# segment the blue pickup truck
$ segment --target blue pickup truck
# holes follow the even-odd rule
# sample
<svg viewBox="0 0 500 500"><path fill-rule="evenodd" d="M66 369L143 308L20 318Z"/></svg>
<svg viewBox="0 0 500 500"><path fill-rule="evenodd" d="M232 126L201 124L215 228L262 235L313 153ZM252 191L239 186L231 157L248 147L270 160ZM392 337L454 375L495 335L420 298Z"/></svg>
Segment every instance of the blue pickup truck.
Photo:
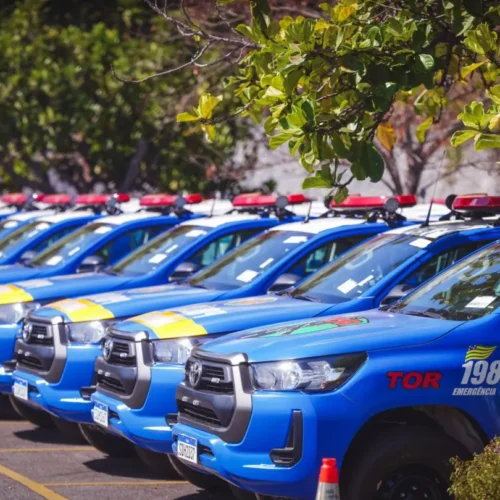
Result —
<svg viewBox="0 0 500 500"><path fill-rule="evenodd" d="M489 440L500 433L499 405L500 359L500 244L496 242L472 254L396 303L375 310L283 323L235 333L196 348L187 362L185 379L177 389L178 423L173 427L174 452L187 468L214 474L232 484L239 498L289 498L314 500L319 468L323 457L335 457L339 465L342 500L411 498L447 500L452 456L467 458L480 451ZM460 200L455 206L477 214L491 214L500 210L500 198L471 197Z"/></svg>

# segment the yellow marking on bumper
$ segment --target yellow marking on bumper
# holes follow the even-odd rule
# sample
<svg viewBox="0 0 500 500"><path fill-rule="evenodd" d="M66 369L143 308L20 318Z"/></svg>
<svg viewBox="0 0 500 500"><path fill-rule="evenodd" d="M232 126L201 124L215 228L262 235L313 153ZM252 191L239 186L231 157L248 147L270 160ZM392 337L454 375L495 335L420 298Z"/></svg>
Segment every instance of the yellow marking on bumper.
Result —
<svg viewBox="0 0 500 500"><path fill-rule="evenodd" d="M23 289L14 285L0 285L0 304L10 304L20 302L29 302L33 301L33 296Z"/></svg>
<svg viewBox="0 0 500 500"><path fill-rule="evenodd" d="M87 451L91 450L94 451L98 451L90 445L88 446L62 447L46 448L28 448L0 449L0 453L4 454L5 453L20 453L43 452L64 452Z"/></svg>
<svg viewBox="0 0 500 500"><path fill-rule="evenodd" d="M207 335L207 332L204 327L196 323L193 319L187 318L175 312L153 312L131 318L131 321L141 324L151 329L159 339L170 339L174 338Z"/></svg>
<svg viewBox="0 0 500 500"><path fill-rule="evenodd" d="M66 486L70 487L89 486L144 486L167 485L178 485L189 484L188 481L182 481L176 480L170 481L166 480L164 481L123 481L81 482L54 482L44 483L45 486L56 487L61 487Z"/></svg>
<svg viewBox="0 0 500 500"><path fill-rule="evenodd" d="M27 477L20 474L4 466L0 465L0 474L20 484L29 489L43 498L47 500L68 500L64 497L51 490L44 485L32 480Z"/></svg>
<svg viewBox="0 0 500 500"><path fill-rule="evenodd" d="M59 301L47 305L47 307L60 311L67 315L72 322L80 322L104 320L114 318L114 314L103 306L87 299L67 299Z"/></svg>

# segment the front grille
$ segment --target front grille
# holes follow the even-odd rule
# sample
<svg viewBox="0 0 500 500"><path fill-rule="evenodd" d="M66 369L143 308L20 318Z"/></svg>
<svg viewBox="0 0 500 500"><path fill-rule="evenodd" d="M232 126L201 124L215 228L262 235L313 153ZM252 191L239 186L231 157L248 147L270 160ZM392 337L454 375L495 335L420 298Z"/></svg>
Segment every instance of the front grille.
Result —
<svg viewBox="0 0 500 500"><path fill-rule="evenodd" d="M33 357L24 355L17 355L17 360L20 365L28 367L29 368L40 369L44 368L41 362L38 358Z"/></svg>
<svg viewBox="0 0 500 500"><path fill-rule="evenodd" d="M183 413L192 419L201 422L217 426L221 426L222 424L220 420L212 409L206 408L187 402L181 401L177 401L178 406L181 413Z"/></svg>
<svg viewBox="0 0 500 500"><path fill-rule="evenodd" d="M118 341L113 339L113 345L108 361L112 364L122 365L129 366L134 366L136 363L136 357L134 353L134 347L132 343L122 341Z"/></svg>
<svg viewBox="0 0 500 500"><path fill-rule="evenodd" d="M48 325L36 324L32 324L32 329L29 341L29 343L33 344L48 345L53 345L53 337L51 333Z"/></svg>
<svg viewBox="0 0 500 500"><path fill-rule="evenodd" d="M202 367L201 378L195 388L200 391L221 394L234 394L234 388L233 383L229 376L229 374L222 366L211 363L202 362ZM186 380L189 384L189 372L192 361L190 359L186 365Z"/></svg>
<svg viewBox="0 0 500 500"><path fill-rule="evenodd" d="M123 394L127 393L126 392L125 388L119 379L110 376L106 376L102 374L97 374L97 381L99 385L109 390L118 392Z"/></svg>

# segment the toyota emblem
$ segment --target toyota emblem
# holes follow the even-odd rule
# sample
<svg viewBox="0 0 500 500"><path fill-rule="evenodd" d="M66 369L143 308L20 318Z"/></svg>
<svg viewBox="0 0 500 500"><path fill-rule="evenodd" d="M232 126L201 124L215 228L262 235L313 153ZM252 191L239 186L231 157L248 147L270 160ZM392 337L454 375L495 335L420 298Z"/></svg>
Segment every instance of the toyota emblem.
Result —
<svg viewBox="0 0 500 500"><path fill-rule="evenodd" d="M30 323L25 323L22 330L22 336L23 340L27 343L30 341L33 328L33 325Z"/></svg>
<svg viewBox="0 0 500 500"><path fill-rule="evenodd" d="M198 360L194 360L190 365L188 375L190 384L193 388L197 387L201 380L202 374L202 365Z"/></svg>
<svg viewBox="0 0 500 500"><path fill-rule="evenodd" d="M109 338L105 340L103 347L103 356L106 361L109 361L113 348L113 341Z"/></svg>

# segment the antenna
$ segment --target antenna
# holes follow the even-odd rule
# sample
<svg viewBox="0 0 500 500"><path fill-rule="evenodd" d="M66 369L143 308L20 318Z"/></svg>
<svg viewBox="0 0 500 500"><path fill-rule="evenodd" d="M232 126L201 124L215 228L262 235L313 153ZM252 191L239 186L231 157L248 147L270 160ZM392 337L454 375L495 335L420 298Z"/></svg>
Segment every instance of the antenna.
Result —
<svg viewBox="0 0 500 500"><path fill-rule="evenodd" d="M434 185L434 188L429 208L425 222L419 227L428 227L430 222L431 213L433 206L433 201L435 197L437 186L440 180L441 176L441 172L444 159L446 152L446 150L444 150L442 156L439 166L436 181Z"/></svg>
<svg viewBox="0 0 500 500"><path fill-rule="evenodd" d="M212 217L215 209L216 200L217 198L215 194L214 195L214 196L210 211L208 217Z"/></svg>
<svg viewBox="0 0 500 500"><path fill-rule="evenodd" d="M305 219L303 223L308 223L310 219L312 208L313 201L311 198L309 205L307 214Z"/></svg>

